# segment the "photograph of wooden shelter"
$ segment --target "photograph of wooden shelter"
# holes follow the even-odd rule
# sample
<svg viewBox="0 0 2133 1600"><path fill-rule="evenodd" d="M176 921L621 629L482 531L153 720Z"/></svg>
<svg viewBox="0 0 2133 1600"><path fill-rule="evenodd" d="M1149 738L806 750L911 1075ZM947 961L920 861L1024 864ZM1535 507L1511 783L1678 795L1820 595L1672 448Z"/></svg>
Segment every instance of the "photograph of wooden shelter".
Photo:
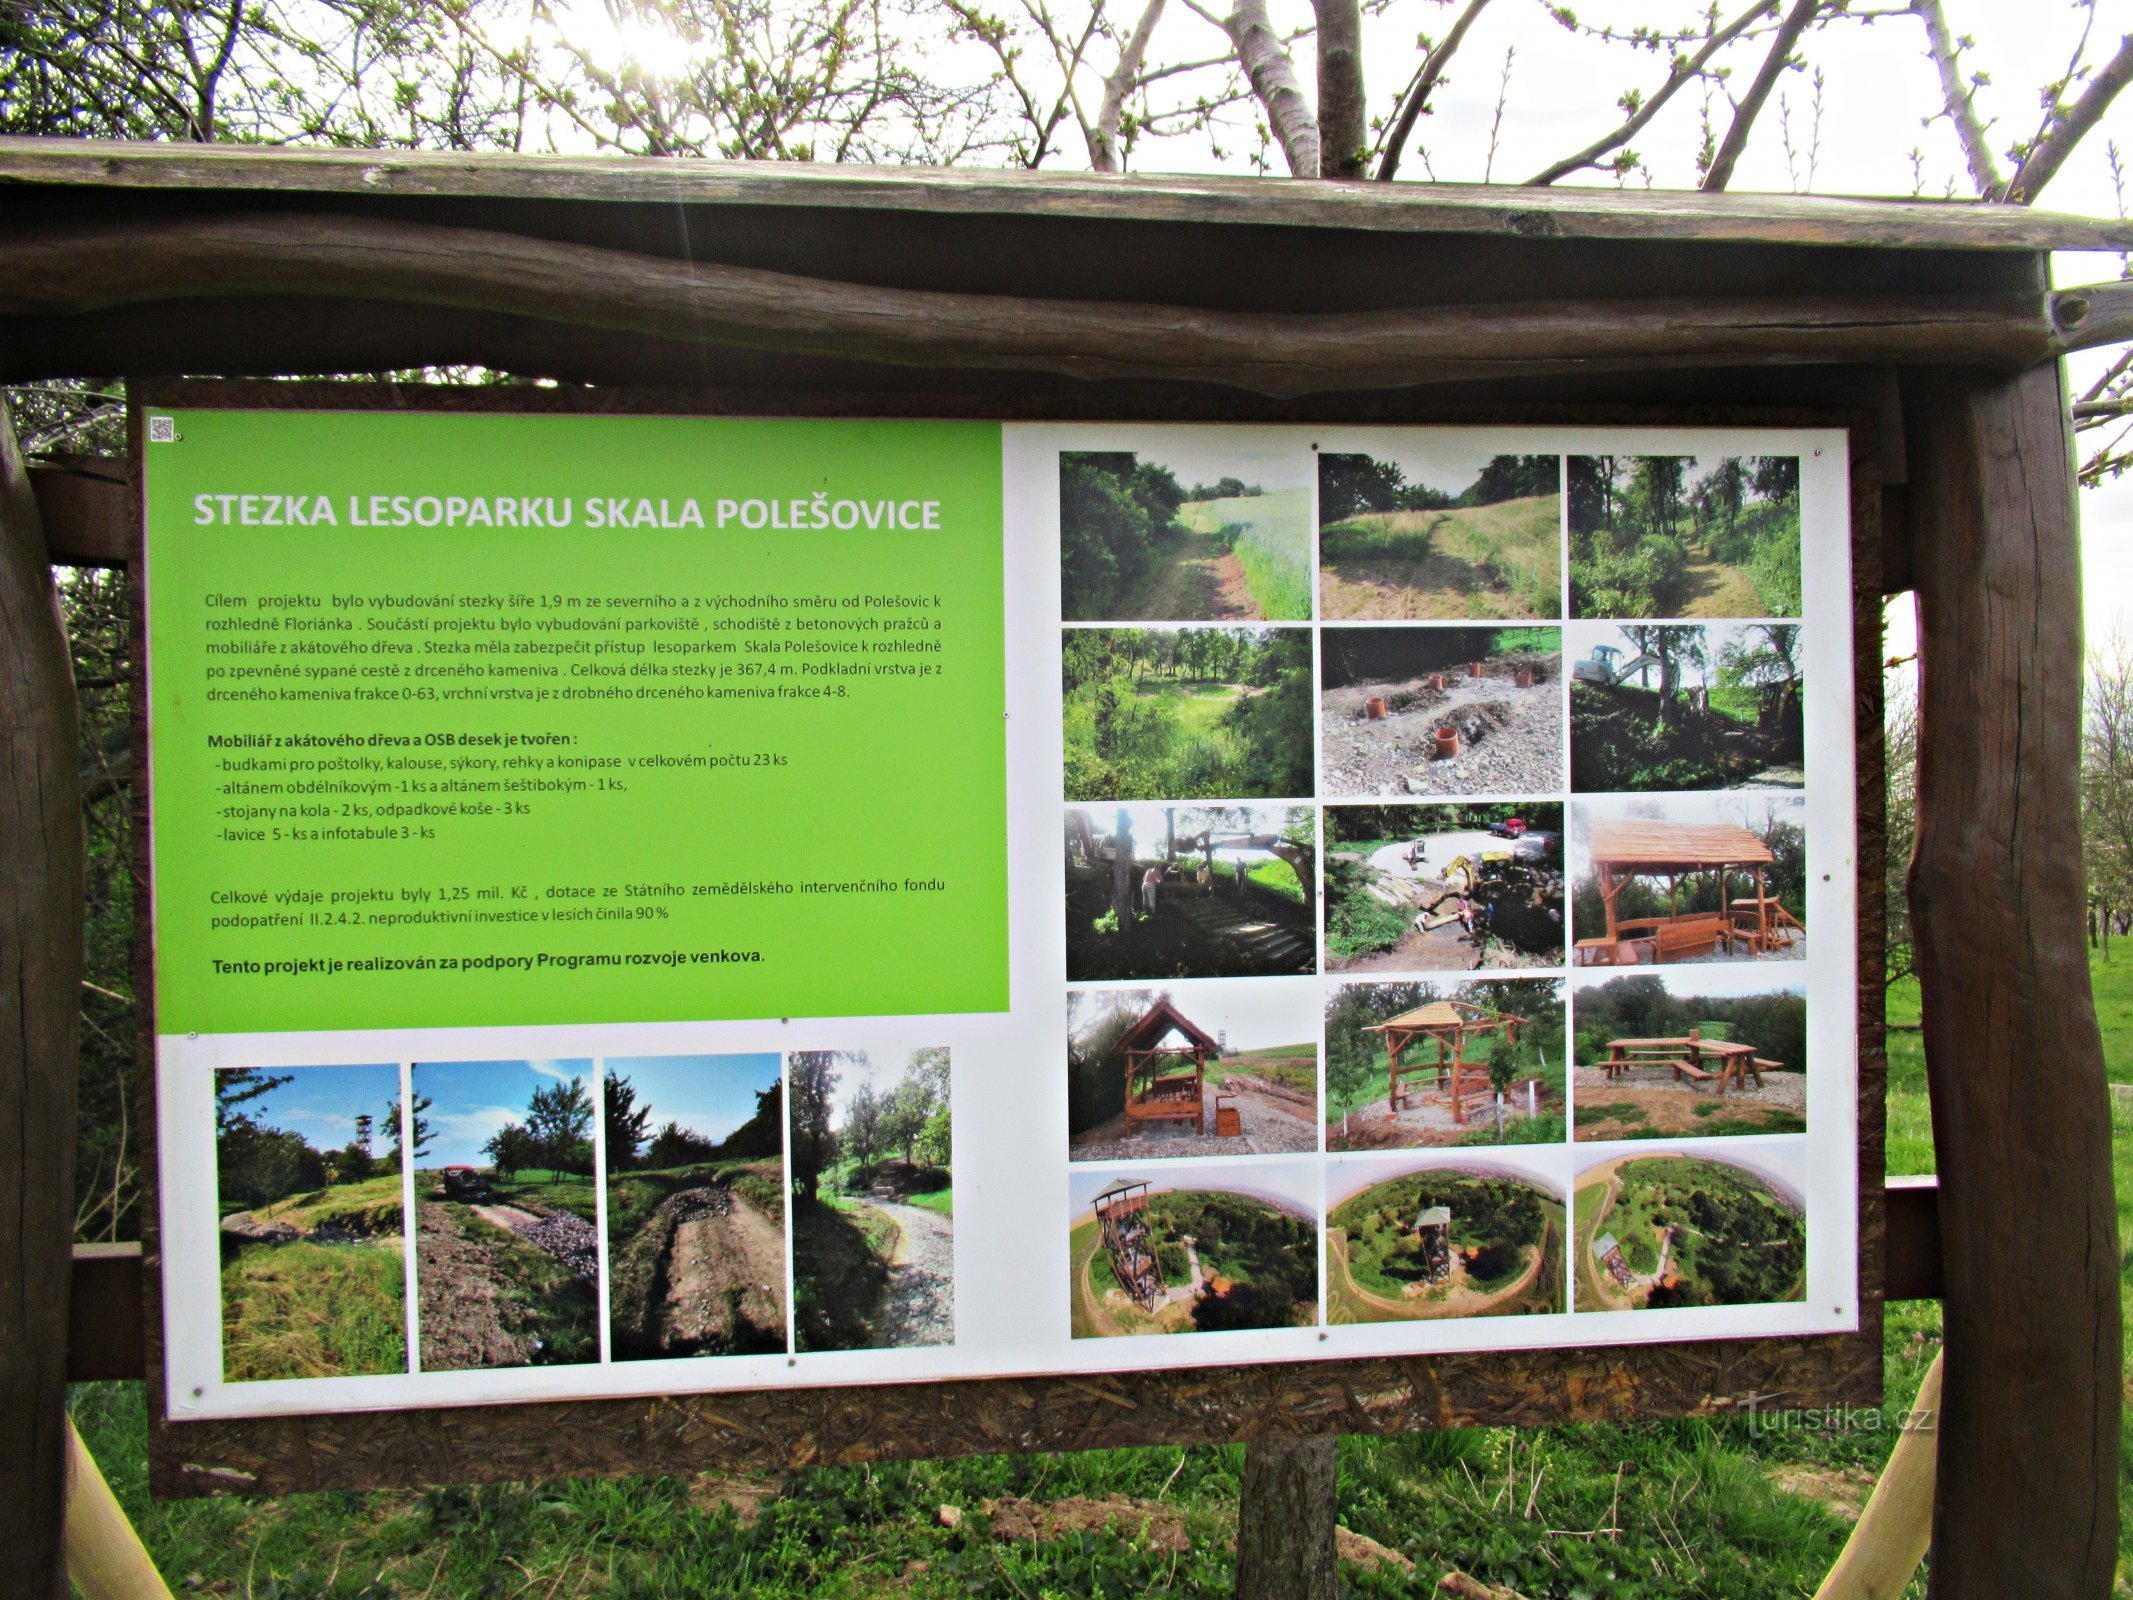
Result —
<svg viewBox="0 0 2133 1600"><path fill-rule="evenodd" d="M1326 1145L1332 1151L1552 1143L1565 1139L1567 1059L1563 1046L1564 1001L1562 979L1504 977L1445 985L1421 980L1340 984L1324 1002Z"/></svg>
<svg viewBox="0 0 2133 1600"><path fill-rule="evenodd" d="M1574 1137L1584 1142L1802 1132L1807 1127L1807 997L1798 966L1693 966L1614 977L1587 974L1575 981L1572 999L1574 1054Z"/></svg>
<svg viewBox="0 0 2133 1600"><path fill-rule="evenodd" d="M1190 1178L1075 1172L1069 1183L1069 1247L1071 1278L1071 1335L1077 1339L1310 1326L1318 1320L1318 1173L1313 1162L1257 1162L1193 1171Z"/></svg>
<svg viewBox="0 0 2133 1600"><path fill-rule="evenodd" d="M1805 959L1804 896L1781 893L1780 878L1804 878L1804 864L1793 855L1798 836L1797 803L1792 797L1775 797L1762 803L1771 828L1766 836L1738 821L1680 820L1675 816L1600 816L1574 805L1573 841L1581 871L1572 899L1575 966L1619 966L1738 960Z"/></svg>
<svg viewBox="0 0 2133 1600"><path fill-rule="evenodd" d="M1141 1160L1303 1152L1317 1149L1318 1081L1316 994L1308 980L1195 982L1172 989L1078 989L1067 996L1067 1039L1069 1155L1073 1161Z"/></svg>
<svg viewBox="0 0 2133 1600"><path fill-rule="evenodd" d="M1564 1180L1552 1154L1535 1151L1474 1157L1463 1152L1423 1158L1427 1164L1355 1157L1329 1163L1326 1264L1328 1321L1335 1325L1561 1312L1566 1304L1565 1242L1567 1234Z"/></svg>
<svg viewBox="0 0 2133 1600"><path fill-rule="evenodd" d="M1317 821L1310 806L1143 804L1068 807L1063 821L1067 977L1073 981L1310 974L1316 970Z"/></svg>
<svg viewBox="0 0 2133 1600"><path fill-rule="evenodd" d="M1416 1081L1428 1079L1433 1093L1447 1104L1454 1120L1463 1120L1462 1101L1486 1089L1489 1071L1477 1053L1470 1059L1468 1045L1498 1033L1515 1045L1518 1027L1528 1019L1456 1000L1435 1000L1389 1019L1370 1030L1383 1035L1388 1055L1390 1080L1389 1107L1393 1115L1410 1108L1421 1093ZM1418 1050L1419 1059L1409 1059L1409 1050Z"/></svg>

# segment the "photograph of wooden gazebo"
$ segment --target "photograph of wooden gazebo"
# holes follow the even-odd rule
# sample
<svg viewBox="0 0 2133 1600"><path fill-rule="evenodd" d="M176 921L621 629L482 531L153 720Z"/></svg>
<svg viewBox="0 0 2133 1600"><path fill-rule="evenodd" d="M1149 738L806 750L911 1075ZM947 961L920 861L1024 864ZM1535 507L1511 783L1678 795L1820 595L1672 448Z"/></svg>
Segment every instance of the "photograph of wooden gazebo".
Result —
<svg viewBox="0 0 2133 1600"><path fill-rule="evenodd" d="M1182 1014L1167 998L1158 998L1120 1039L1117 1049L1126 1062L1126 1115L1129 1121L1189 1121L1196 1130L1203 1125L1207 1059L1220 1053L1219 1042Z"/></svg>
<svg viewBox="0 0 2133 1600"><path fill-rule="evenodd" d="M1093 1209L1100 1225L1102 1243L1115 1278L1127 1296L1146 1309L1151 1308L1163 1290L1145 1216L1151 1186L1144 1180L1121 1179L1105 1188L1094 1198Z"/></svg>
<svg viewBox="0 0 2133 1600"><path fill-rule="evenodd" d="M1805 938L1805 928L1770 890L1766 872L1775 860L1771 848L1746 827L1732 823L1679 823L1656 820L1593 821L1589 856L1598 881L1605 918L1605 935L1577 939L1574 954L1578 965L1643 965L1737 953L1752 957L1785 953ZM1626 885L1640 878L1666 881L1669 909L1665 916L1620 918L1617 904ZM1709 873L1716 886L1716 909L1681 911L1682 889Z"/></svg>
<svg viewBox="0 0 2133 1600"><path fill-rule="evenodd" d="M1492 1011L1461 1001L1440 999L1402 1013L1368 1030L1383 1035L1388 1055L1389 1077L1388 1108L1393 1117L1412 1107L1418 1095L1404 1081L1410 1077L1432 1076L1439 1096L1447 1101L1454 1122L1463 1120L1462 1098L1487 1083L1487 1064L1466 1059L1467 1042L1500 1031L1506 1040L1515 1042L1517 1029L1527 1018ZM1409 1063L1404 1056L1411 1045L1424 1040L1436 1043L1436 1059Z"/></svg>

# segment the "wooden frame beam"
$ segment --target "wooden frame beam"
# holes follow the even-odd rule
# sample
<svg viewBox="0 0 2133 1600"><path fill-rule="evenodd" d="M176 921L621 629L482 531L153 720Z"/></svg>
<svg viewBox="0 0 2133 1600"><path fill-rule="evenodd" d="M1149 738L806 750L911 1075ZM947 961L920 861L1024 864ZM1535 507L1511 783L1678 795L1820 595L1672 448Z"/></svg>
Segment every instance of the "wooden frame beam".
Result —
<svg viewBox="0 0 2133 1600"><path fill-rule="evenodd" d="M1840 362L1965 363L2019 370L2075 349L2133 335L2133 289L1944 294L1797 294L1414 306L1352 312L1261 312L884 287L470 228L346 215L259 214L65 226L0 238L0 318L46 320L210 299L331 299L515 315L596 334L635 334L663 341L898 366L1045 373L1075 378L1199 381L1276 397L1579 370Z"/></svg>
<svg viewBox="0 0 2133 1600"><path fill-rule="evenodd" d="M1937 1600L2100 1597L2110 1593L2117 1555L2121 1385L2120 1259L2103 1060L2087 970L2078 790L2081 729L2081 580L2070 420L2061 369L2051 365L2015 377L1919 375L1904 386L1921 666L1918 831L1909 884L1941 1195L1946 1346L1932 1591Z"/></svg>

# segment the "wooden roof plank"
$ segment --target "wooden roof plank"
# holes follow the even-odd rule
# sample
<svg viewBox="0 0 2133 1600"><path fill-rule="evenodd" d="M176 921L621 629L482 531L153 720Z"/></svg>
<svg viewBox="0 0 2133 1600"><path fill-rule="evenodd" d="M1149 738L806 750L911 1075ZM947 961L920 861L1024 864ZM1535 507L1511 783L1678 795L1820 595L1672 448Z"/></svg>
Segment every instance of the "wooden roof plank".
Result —
<svg viewBox="0 0 2133 1600"><path fill-rule="evenodd" d="M1774 856L1768 846L1747 828L1731 823L1689 824L1654 821L1594 821L1591 826L1590 856L1594 863L1629 869L1691 871L1720 866L1741 866L1772 863Z"/></svg>
<svg viewBox="0 0 2133 1600"><path fill-rule="evenodd" d="M1321 228L1528 238L1730 242L1893 249L2018 250L2119 250L2133 247L2133 223L1969 202L1618 189L1417 183L1372 184L1221 176L1067 173L623 157L273 148L17 137L0 138L0 185L65 185L106 190L189 190L336 194L413 198L488 198L648 205L763 206Z"/></svg>

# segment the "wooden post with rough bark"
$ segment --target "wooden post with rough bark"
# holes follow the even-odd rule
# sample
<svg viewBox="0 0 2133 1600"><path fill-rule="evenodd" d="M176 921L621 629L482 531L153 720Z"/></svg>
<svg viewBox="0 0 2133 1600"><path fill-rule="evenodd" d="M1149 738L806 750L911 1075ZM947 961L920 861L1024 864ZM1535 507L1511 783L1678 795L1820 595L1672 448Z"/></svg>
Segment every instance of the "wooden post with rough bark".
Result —
<svg viewBox="0 0 2133 1600"><path fill-rule="evenodd" d="M1905 384L1908 508L1919 618L1921 682L1917 840L1909 880L1940 1187L1946 1346L1931 1594L1938 1600L2101 1599L2111 1592L2116 1555L2120 1388L2119 1251L2104 1070L2083 942L2084 884L2078 802L2082 678L2081 582L2069 413L2058 363L2010 376L1923 375Z"/></svg>
<svg viewBox="0 0 2133 1600"><path fill-rule="evenodd" d="M67 1439L65 1403L71 1243L74 1218L75 1069L83 954L83 839L78 790L78 719L70 661L37 507L4 400L0 400L0 1151L0 1377L0 1566L15 1574L8 1592L45 1600L67 1593L62 1547Z"/></svg>
<svg viewBox="0 0 2133 1600"><path fill-rule="evenodd" d="M1235 1586L1236 1600L1333 1600L1336 1593L1337 1435L1323 1434L1296 1438L1254 1440L1246 1444L1241 1484Z"/></svg>

